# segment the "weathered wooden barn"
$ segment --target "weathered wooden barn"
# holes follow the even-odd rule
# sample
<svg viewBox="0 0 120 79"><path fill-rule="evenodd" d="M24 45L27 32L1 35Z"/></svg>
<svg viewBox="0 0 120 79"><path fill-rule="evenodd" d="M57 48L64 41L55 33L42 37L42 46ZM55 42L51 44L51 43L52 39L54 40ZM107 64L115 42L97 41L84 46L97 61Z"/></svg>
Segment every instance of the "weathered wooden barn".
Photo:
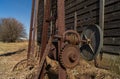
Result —
<svg viewBox="0 0 120 79"><path fill-rule="evenodd" d="M66 29L74 29L74 25L79 33L80 32L82 31L84 26L92 24L95 24L100 25L100 16L102 16L104 19L104 25L103 36L104 34L103 43L104 43L103 50L106 53L118 55L120 54L120 0L105 0L104 15L101 15L100 13L100 8L101 10L100 4L100 0L65 0L65 19ZM44 9L44 0L40 0L39 2L38 19L38 42L40 43L41 39L42 27L43 23L43 19L44 13L43 15ZM57 0L50 0L52 1L51 8L52 12L51 13L52 15L57 16L55 13L56 13L57 5L56 5ZM54 25L54 22L53 23Z"/></svg>

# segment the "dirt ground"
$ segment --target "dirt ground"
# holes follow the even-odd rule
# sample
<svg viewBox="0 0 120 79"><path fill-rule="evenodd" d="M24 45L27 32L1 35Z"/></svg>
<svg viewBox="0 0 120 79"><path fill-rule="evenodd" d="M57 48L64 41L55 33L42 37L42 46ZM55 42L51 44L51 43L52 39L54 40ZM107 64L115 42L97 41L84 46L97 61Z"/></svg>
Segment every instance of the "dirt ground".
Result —
<svg viewBox="0 0 120 79"><path fill-rule="evenodd" d="M27 42L17 43L4 43L0 42L0 79L26 79L26 76L28 76L28 74L32 74L34 71L34 69L30 69L31 67L23 69L24 70L14 69L14 68L16 64L22 60L23 60L23 62L26 63L26 59L24 62L24 59L28 58L27 57L27 48L28 44ZM108 66L112 67L108 70L97 68L93 65L93 61L91 62L85 61L85 60L81 58L80 61L79 65L73 69L69 69L67 70L68 78L69 79L120 79L120 63L119 59L120 57L118 57L118 59L113 58L111 61L111 56L106 55L104 55L103 61L98 63L101 65L105 65L104 66L110 65ZM113 61L113 60L117 60L118 61ZM105 57L107 56L107 58Z"/></svg>

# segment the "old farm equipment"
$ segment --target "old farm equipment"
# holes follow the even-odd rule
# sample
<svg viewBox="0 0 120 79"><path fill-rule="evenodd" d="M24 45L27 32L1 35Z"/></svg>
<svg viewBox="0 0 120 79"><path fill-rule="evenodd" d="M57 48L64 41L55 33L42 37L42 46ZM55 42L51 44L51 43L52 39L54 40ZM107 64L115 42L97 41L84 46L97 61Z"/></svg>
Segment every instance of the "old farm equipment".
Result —
<svg viewBox="0 0 120 79"><path fill-rule="evenodd" d="M40 33L41 41L39 42L41 45L40 60L38 70L37 76L36 74L35 79L43 79L46 67L47 67L45 62L47 62L46 58L47 56L51 59L56 61L59 63L58 70L58 79L66 79L67 76L66 71L66 70L70 68L74 68L79 62L80 56L80 52L84 58L88 60L93 60L95 57L100 51L102 44L102 34L101 30L99 26L95 24L90 24L92 25L87 26L83 29L82 33L78 33L75 29L73 30L74 29L69 30L65 28L65 1L63 0L39 0L40 2L39 1L41 7L38 8L42 10L38 10L41 14L38 13L38 17L41 17L39 21L38 26L39 28L39 24L41 25L40 28L42 29L37 28L38 32L37 36L38 34L39 36L39 32L42 32ZM40 40L38 35L38 41ZM75 25L74 28L76 28ZM40 30L42 31L39 31Z"/></svg>
<svg viewBox="0 0 120 79"><path fill-rule="evenodd" d="M103 52L104 51L103 46L103 41L104 21L104 11L105 5L108 6L118 2L120 1L118 0L106 0L106 4L104 0L33 0L32 5L31 22L30 31L28 52L27 59L22 61L26 62L25 61L27 62L27 66L35 61L31 62L31 59L35 59L39 60L37 68L37 72L33 77L33 79L43 79L45 74L51 66L50 62L48 65L47 60L48 59L52 60L56 62L57 62L57 69L58 79L66 79L67 75L66 71L67 69L71 69L77 66L79 62L80 58L80 55L85 59L89 61L94 60L96 60L96 56L101 52L101 48ZM36 43L36 39L37 41L38 48L36 52L36 49L35 45ZM18 68L17 67L16 65L14 69ZM108 7L106 8L109 9Z"/></svg>

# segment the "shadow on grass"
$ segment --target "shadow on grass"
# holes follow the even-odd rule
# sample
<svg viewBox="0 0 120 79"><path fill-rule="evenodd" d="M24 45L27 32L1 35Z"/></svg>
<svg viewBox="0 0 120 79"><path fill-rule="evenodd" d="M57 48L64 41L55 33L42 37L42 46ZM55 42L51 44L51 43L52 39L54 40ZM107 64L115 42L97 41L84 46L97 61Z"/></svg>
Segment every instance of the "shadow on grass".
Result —
<svg viewBox="0 0 120 79"><path fill-rule="evenodd" d="M9 56L20 53L26 50L27 49L20 49L20 50L12 52L8 52L3 54L0 54L0 56Z"/></svg>

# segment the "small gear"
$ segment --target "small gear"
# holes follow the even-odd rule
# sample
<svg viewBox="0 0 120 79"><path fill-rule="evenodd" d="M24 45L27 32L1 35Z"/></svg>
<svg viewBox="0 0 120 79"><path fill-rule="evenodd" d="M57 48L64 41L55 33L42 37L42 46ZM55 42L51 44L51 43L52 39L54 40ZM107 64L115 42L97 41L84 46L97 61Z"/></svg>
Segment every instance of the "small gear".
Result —
<svg viewBox="0 0 120 79"><path fill-rule="evenodd" d="M64 68L74 68L79 62L80 57L80 53L79 48L75 45L68 44L64 46L61 51L59 58L60 65Z"/></svg>
<svg viewBox="0 0 120 79"><path fill-rule="evenodd" d="M80 43L80 36L78 32L73 30L66 30L68 31L64 32L63 36L63 40L68 42L70 44L75 45L79 45Z"/></svg>

